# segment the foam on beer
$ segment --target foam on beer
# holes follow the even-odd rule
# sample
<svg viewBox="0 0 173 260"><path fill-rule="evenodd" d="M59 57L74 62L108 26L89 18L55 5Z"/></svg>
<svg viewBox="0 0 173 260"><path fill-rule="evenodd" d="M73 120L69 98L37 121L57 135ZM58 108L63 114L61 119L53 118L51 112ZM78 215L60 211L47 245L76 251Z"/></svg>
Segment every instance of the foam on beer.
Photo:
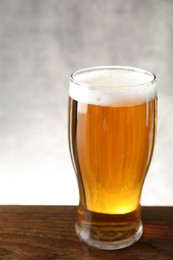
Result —
<svg viewBox="0 0 173 260"><path fill-rule="evenodd" d="M131 104L147 102L155 98L157 94L156 91L156 87L154 75L152 73L142 70L121 69L108 69L104 68L106 69L85 70L77 72L72 75L72 79L70 85L69 93L70 97L79 102L97 105L107 106L108 105L129 105Z"/></svg>

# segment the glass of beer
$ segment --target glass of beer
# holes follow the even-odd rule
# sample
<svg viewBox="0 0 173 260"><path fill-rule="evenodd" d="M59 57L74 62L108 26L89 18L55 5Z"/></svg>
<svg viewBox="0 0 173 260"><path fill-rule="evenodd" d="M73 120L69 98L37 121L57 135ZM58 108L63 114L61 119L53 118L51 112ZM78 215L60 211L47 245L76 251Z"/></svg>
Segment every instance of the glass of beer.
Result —
<svg viewBox="0 0 173 260"><path fill-rule="evenodd" d="M156 83L156 78L154 74L145 70L137 68L121 66L105 66L83 69L75 72L71 75L69 91L68 124L68 133L71 158L77 178L79 193L79 201L77 221L75 226L76 232L81 239L88 244L103 249L111 250L123 248L131 245L137 241L142 235L143 229L141 218L141 210L140 201L142 188L151 160L155 141L156 129L157 98Z"/></svg>

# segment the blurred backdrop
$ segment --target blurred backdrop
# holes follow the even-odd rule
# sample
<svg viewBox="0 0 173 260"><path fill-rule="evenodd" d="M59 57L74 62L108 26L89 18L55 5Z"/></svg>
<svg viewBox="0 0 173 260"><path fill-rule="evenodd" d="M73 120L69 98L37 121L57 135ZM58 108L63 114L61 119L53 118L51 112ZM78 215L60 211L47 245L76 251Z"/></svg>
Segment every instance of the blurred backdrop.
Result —
<svg viewBox="0 0 173 260"><path fill-rule="evenodd" d="M77 0L0 0L0 204L78 204L78 193L75 175L71 163L68 149L67 132L67 108L69 77L72 72L81 68L100 65L126 65L144 68L155 73L158 79L158 88L159 106L157 140L153 160L145 182L142 197L142 205L173 205L173 84L173 1L169 0L122 0L87 0L83 1Z"/></svg>

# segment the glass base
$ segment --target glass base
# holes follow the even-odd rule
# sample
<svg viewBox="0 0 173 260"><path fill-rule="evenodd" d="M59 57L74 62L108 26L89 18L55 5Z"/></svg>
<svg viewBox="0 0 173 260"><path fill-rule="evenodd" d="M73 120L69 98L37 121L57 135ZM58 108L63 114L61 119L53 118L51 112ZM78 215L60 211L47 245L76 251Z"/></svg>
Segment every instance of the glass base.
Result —
<svg viewBox="0 0 173 260"><path fill-rule="evenodd" d="M102 239L94 239L91 234L90 229L89 229L84 226L85 227L80 226L78 222L77 222L75 226L76 232L80 239L89 245L100 249L109 250L115 250L125 248L133 244L139 240L143 232L143 228L142 223L141 221L136 232L126 238L121 239L121 233L120 235L118 234L122 232L118 232L118 230L116 234L112 234L111 230L110 232L111 240L106 237L105 237ZM101 231L97 231L99 234L104 232L102 229ZM114 240L113 238L114 236Z"/></svg>

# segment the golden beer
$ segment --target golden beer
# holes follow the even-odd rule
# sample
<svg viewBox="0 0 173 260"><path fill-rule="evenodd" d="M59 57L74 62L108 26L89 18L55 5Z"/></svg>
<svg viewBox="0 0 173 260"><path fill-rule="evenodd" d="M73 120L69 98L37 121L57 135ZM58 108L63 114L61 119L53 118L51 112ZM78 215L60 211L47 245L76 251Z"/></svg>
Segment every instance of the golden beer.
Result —
<svg viewBox="0 0 173 260"><path fill-rule="evenodd" d="M73 91L69 98L69 142L72 160L77 177L80 196L80 201L78 209L78 220L76 226L76 230L80 238L92 245L106 249L113 249L127 246L138 240L142 233L142 228L140 212L140 198L144 180L149 167L154 147L156 130L156 115L157 101L155 87L150 85L145 86L138 83L136 88L132 85L127 88L114 86L119 79L119 75L114 74L114 79L110 82L105 69L100 75L99 82L95 80L96 76L90 78L89 84L81 85L82 93ZM140 82L140 75L134 75ZM95 88L90 89L91 84L95 84ZM122 67L118 67L119 71L122 69L129 69ZM126 80L119 83L127 84ZM102 80L105 84L100 86ZM136 71L140 74L144 71ZM88 95L87 100L84 95ZM107 76L103 76L105 72Z"/></svg>

